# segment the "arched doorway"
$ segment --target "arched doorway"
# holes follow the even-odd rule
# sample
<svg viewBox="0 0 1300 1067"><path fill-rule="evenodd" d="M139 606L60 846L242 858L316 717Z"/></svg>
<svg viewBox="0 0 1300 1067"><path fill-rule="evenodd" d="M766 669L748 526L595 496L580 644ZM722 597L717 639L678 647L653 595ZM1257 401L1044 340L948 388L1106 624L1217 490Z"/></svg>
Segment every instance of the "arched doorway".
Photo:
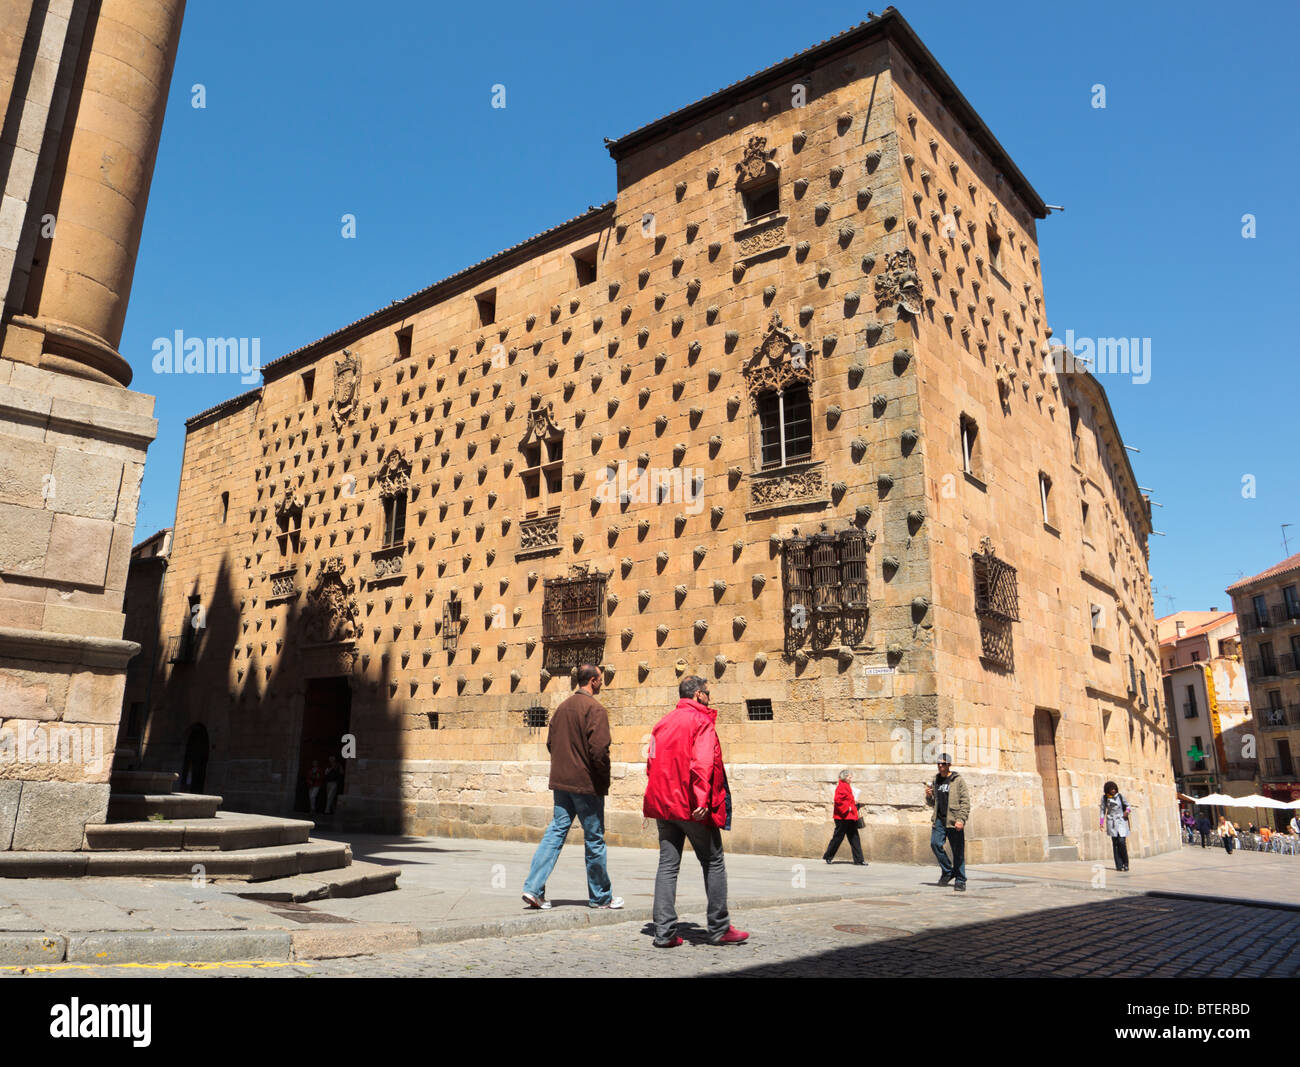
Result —
<svg viewBox="0 0 1300 1067"><path fill-rule="evenodd" d="M210 747L207 730L202 724L193 724L187 735L179 784L182 791L190 793L203 793Z"/></svg>

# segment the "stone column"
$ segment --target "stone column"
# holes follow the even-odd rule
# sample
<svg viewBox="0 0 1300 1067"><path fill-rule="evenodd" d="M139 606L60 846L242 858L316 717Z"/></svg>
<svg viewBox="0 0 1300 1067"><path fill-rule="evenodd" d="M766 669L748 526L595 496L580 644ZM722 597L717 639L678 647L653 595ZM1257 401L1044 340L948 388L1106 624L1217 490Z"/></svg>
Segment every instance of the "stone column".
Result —
<svg viewBox="0 0 1300 1067"><path fill-rule="evenodd" d="M0 356L0 857L5 850L65 851L83 848L86 824L104 822L127 664L140 646L122 639L124 592L146 450L156 434L152 397L130 391L131 372L119 346L184 6L183 0L104 0L83 9L84 35L66 38L58 69L68 80L70 100L41 130L27 131L50 166L39 197L26 204L22 231L29 232L33 217L55 215L55 237L21 266L31 268L18 315L6 308ZM25 40L56 40L55 0L33 2ZM26 93L50 95L47 74L31 78Z"/></svg>
<svg viewBox="0 0 1300 1067"><path fill-rule="evenodd" d="M61 186L52 192L48 209L56 221L41 277L34 278L27 305L37 307L34 315L16 316L10 321L6 356L101 382L129 385L132 371L118 352L184 10L184 0L103 0L89 43L84 78L75 111L75 125L66 143Z"/></svg>

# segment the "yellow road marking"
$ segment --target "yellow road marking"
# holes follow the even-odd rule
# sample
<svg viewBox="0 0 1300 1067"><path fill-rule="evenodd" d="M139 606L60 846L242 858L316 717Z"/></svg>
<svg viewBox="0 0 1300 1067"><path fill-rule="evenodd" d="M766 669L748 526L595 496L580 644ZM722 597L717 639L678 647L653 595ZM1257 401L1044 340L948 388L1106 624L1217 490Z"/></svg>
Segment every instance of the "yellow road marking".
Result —
<svg viewBox="0 0 1300 1067"><path fill-rule="evenodd" d="M312 967L310 962L251 961L230 961L214 962L173 962L151 963L19 965L0 965L0 971L25 973L96 969L113 967L118 968L150 970L165 970L171 968L189 968L197 970L212 970L225 968L251 970L290 967Z"/></svg>

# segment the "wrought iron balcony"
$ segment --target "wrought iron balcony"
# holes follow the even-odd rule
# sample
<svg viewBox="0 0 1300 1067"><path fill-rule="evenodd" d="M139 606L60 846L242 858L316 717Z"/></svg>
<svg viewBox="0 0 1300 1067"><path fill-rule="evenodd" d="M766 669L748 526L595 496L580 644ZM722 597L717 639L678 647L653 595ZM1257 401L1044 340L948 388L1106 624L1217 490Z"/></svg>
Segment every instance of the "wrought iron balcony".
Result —
<svg viewBox="0 0 1300 1067"><path fill-rule="evenodd" d="M1257 710L1258 725L1261 730L1273 730L1286 729L1295 723L1294 715L1288 716L1286 707L1267 707Z"/></svg>
<svg viewBox="0 0 1300 1067"><path fill-rule="evenodd" d="M1272 778L1291 778L1295 774L1293 761L1289 758L1275 757L1265 757L1265 766L1266 776Z"/></svg>
<svg viewBox="0 0 1300 1067"><path fill-rule="evenodd" d="M1277 661L1271 659L1267 660L1259 658L1252 658L1250 662L1250 672L1251 676L1258 679L1263 678L1275 677L1279 674Z"/></svg>

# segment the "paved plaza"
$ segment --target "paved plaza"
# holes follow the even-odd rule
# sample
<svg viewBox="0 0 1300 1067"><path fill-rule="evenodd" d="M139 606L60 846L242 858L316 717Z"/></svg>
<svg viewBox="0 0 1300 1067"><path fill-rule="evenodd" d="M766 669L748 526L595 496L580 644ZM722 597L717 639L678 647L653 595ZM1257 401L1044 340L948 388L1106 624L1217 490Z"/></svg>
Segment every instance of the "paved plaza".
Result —
<svg viewBox="0 0 1300 1067"><path fill-rule="evenodd" d="M649 926L656 852L611 847L609 859L615 890L628 904L621 912L588 909L580 841L567 844L547 891L556 906L546 913L525 910L518 894L533 848L527 843L379 836L349 838L359 860L402 866L401 889L371 896L299 903L245 899L248 883L193 885L187 881L115 879L12 880L0 882L0 974L87 975L547 976L794 975L1077 975L1232 976L1293 975L1300 969L1300 899L1293 857L1192 848L1134 862L1131 874L1088 863L1006 865L971 868L968 893L938 887L934 866L834 863L766 856L730 855L728 870L733 921L753 935L747 945L721 950L704 942L702 878L693 860L683 865L678 904L686 945L670 952L651 947Z"/></svg>

